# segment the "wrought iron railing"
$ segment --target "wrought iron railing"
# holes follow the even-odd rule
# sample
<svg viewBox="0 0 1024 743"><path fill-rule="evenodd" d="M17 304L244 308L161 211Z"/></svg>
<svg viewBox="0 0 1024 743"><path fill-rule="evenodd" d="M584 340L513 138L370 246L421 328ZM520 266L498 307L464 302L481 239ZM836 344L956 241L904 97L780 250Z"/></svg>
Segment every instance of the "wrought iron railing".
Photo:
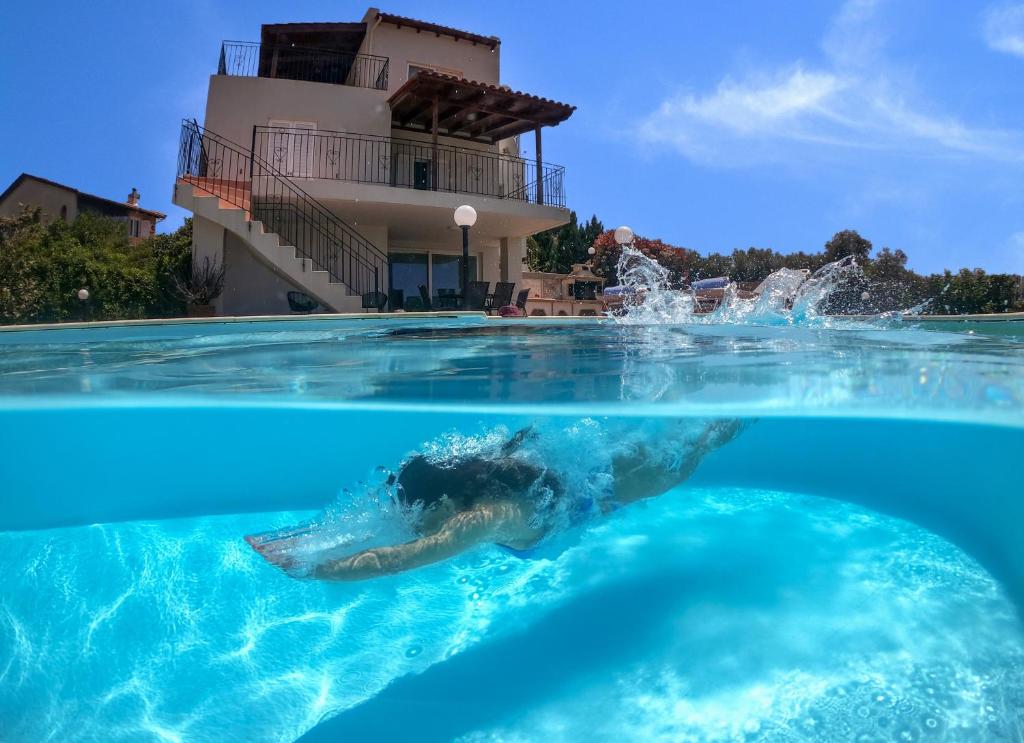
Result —
<svg viewBox="0 0 1024 743"><path fill-rule="evenodd" d="M346 85L384 90L388 88L389 61L387 57L372 55L346 53L334 50L278 44L262 44L258 42L224 41L221 48L217 74L222 75L275 78Z"/></svg>
<svg viewBox="0 0 1024 743"><path fill-rule="evenodd" d="M290 177L342 180L409 188L481 195L565 207L564 167L542 162L539 175L536 161L488 151L440 143L435 147L428 141L319 130L266 127L254 127L253 149L256 154Z"/></svg>
<svg viewBox="0 0 1024 743"><path fill-rule="evenodd" d="M388 257L368 240L297 186L286 176L259 156L191 121L184 121L181 132L177 178L248 212L251 219L261 221L266 231L278 234L284 244L293 245L300 256L311 261L314 269L327 271L332 281L344 284L357 294L383 290L387 279Z"/></svg>

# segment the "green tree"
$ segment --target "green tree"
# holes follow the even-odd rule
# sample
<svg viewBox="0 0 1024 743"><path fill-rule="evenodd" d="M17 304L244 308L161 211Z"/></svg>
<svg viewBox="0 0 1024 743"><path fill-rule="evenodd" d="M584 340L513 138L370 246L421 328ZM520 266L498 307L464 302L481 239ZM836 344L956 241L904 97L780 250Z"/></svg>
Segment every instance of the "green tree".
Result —
<svg viewBox="0 0 1024 743"><path fill-rule="evenodd" d="M932 300L929 312L940 314L962 314L995 313L1015 310L1021 308L1020 277L1003 274L990 275L980 268L970 269L965 268L954 274L947 269L943 274L936 274L928 277L928 293Z"/></svg>
<svg viewBox="0 0 1024 743"><path fill-rule="evenodd" d="M635 235L633 246L643 254L670 270L669 284L678 287L688 284L691 280L693 271L699 256L695 251L668 244L660 240ZM595 273L607 279L609 286L618 284L617 268L622 249L614 240L614 231L609 230L600 234L593 244L596 251L592 261Z"/></svg>
<svg viewBox="0 0 1024 743"><path fill-rule="evenodd" d="M168 291L173 284L170 276L190 261L191 223L187 223L175 233L148 239L136 245L129 244L125 222L83 212L70 225L59 219L44 225L39 209L28 209L17 216L0 220L0 323L54 322L89 319L124 319L183 315L185 305ZM80 289L89 290L89 299L84 302L77 297Z"/></svg>
<svg viewBox="0 0 1024 743"><path fill-rule="evenodd" d="M852 255L862 266L868 261L872 246L871 242L862 237L855 230L843 230L835 234L825 245L824 255L825 263L830 263Z"/></svg>
<svg viewBox="0 0 1024 743"><path fill-rule="evenodd" d="M570 212L569 223L560 227L537 234L527 239L527 260L530 270L557 273L565 273L570 270L572 264L586 262L589 258L588 249L593 245L594 241L604 230L603 224L594 216L580 227L575 212Z"/></svg>
<svg viewBox="0 0 1024 743"><path fill-rule="evenodd" d="M711 253L706 256L697 255L694 260L694 267L691 277L692 281L731 275L733 271L733 261L732 256L715 253Z"/></svg>

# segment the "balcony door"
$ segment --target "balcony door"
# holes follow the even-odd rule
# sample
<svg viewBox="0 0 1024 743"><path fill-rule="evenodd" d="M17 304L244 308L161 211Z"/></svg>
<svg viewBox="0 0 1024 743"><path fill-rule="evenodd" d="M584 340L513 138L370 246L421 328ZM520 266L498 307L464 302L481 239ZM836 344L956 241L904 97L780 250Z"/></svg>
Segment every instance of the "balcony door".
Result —
<svg viewBox="0 0 1024 743"><path fill-rule="evenodd" d="M267 149L263 156L276 170L289 177L306 178L315 176L314 160L317 144L316 132L317 126L315 122L280 120L270 120L269 125L272 129L266 137Z"/></svg>

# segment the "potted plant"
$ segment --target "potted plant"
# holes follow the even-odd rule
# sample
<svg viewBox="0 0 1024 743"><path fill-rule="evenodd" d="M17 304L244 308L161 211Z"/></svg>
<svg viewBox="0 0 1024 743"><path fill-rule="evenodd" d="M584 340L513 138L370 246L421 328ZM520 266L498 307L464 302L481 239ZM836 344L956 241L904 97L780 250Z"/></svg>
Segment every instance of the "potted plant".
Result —
<svg viewBox="0 0 1024 743"><path fill-rule="evenodd" d="M211 302L222 293L225 279L225 267L212 260L208 256L203 258L202 264L193 260L188 277L175 277L175 286L177 294L187 303L187 317L215 317L215 311Z"/></svg>

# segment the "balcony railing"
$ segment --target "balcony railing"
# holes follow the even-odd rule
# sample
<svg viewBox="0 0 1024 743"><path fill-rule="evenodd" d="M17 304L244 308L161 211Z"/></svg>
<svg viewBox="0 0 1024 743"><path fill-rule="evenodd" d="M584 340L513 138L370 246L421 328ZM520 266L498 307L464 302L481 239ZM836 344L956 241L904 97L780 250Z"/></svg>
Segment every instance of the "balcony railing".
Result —
<svg viewBox="0 0 1024 743"><path fill-rule="evenodd" d="M387 57L347 53L325 49L253 42L223 41L218 64L218 74L222 75L275 78L335 84L386 90L388 86L389 61Z"/></svg>
<svg viewBox="0 0 1024 743"><path fill-rule="evenodd" d="M380 136L315 130L254 127L253 152L283 173L293 178L332 179L416 189L472 194L561 207L565 206L563 166L542 163L539 175L537 162L517 157L446 144L433 145L429 142Z"/></svg>

